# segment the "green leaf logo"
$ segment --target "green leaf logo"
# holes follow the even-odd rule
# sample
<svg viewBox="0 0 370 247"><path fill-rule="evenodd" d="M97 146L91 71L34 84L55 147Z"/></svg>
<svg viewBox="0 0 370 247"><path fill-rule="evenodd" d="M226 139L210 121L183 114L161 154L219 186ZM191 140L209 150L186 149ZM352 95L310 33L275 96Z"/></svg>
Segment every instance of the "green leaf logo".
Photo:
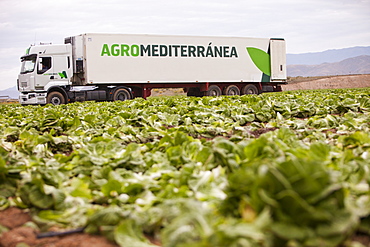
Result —
<svg viewBox="0 0 370 247"><path fill-rule="evenodd" d="M260 70L265 74L269 76L271 75L270 66L270 55L264 51L260 49L252 47L248 47L246 48L252 60L259 70Z"/></svg>
<svg viewBox="0 0 370 247"><path fill-rule="evenodd" d="M67 76L66 71L62 71L61 73L58 73L61 78L61 79L66 78L67 78Z"/></svg>

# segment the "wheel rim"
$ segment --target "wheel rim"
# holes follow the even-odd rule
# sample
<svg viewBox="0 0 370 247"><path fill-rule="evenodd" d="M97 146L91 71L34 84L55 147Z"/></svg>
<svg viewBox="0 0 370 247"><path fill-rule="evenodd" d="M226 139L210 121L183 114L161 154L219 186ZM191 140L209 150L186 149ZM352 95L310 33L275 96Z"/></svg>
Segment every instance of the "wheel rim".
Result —
<svg viewBox="0 0 370 247"><path fill-rule="evenodd" d="M240 91L238 87L233 85L231 85L227 87L224 90L224 95L232 96L239 95L240 95Z"/></svg>
<svg viewBox="0 0 370 247"><path fill-rule="evenodd" d="M214 85L213 85L209 87L207 95L210 96L214 97L216 96L220 96L222 93L219 87Z"/></svg>
<svg viewBox="0 0 370 247"><path fill-rule="evenodd" d="M245 86L243 90L243 94L258 94L258 89L253 85L247 85L249 86Z"/></svg>
<svg viewBox="0 0 370 247"><path fill-rule="evenodd" d="M123 93L119 93L117 96L117 100L124 101L127 99L126 95Z"/></svg>
<svg viewBox="0 0 370 247"><path fill-rule="evenodd" d="M212 90L210 93L210 96L218 96L218 94L216 90Z"/></svg>
<svg viewBox="0 0 370 247"><path fill-rule="evenodd" d="M59 97L55 96L53 98L52 96L51 103L54 105L60 105L61 103L61 99Z"/></svg>
<svg viewBox="0 0 370 247"><path fill-rule="evenodd" d="M229 95L234 96L232 95L237 95L237 91L235 89L231 89L229 92Z"/></svg>

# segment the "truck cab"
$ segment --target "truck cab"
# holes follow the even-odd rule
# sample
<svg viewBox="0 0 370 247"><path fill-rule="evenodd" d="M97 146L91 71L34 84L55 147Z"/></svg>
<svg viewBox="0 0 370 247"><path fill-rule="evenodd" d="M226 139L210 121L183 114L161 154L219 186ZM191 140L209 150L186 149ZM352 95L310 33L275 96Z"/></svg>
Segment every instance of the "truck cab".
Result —
<svg viewBox="0 0 370 247"><path fill-rule="evenodd" d="M63 90L60 90L60 86L68 86L72 84L71 80L70 80L73 74L73 69L71 65L72 53L72 48L70 44L58 45L53 45L49 44L45 45L32 46L27 49L26 55L21 57L21 70L18 79L18 89L20 93L19 99L21 104L39 104L54 103L51 101L60 100L59 98L47 97L54 94L47 94L54 88L55 91L65 96Z"/></svg>

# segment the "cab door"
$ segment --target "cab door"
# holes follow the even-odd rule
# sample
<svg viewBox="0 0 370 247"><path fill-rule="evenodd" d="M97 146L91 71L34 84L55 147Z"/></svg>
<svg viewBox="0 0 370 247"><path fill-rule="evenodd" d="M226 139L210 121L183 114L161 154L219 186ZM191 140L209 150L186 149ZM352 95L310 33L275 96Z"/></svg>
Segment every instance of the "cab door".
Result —
<svg viewBox="0 0 370 247"><path fill-rule="evenodd" d="M72 76L71 59L69 56L63 55L56 55L52 58L54 58L54 65L53 70L55 77L54 79L60 81L65 81L61 84L69 84L69 80Z"/></svg>
<svg viewBox="0 0 370 247"><path fill-rule="evenodd" d="M39 56L37 64L37 71L35 75L35 90L44 90L44 87L54 78L53 67L53 57L51 56Z"/></svg>
<svg viewBox="0 0 370 247"><path fill-rule="evenodd" d="M287 73L286 72L286 47L285 40L283 39L271 39L270 42L270 51L271 73L271 81L277 81L286 80Z"/></svg>

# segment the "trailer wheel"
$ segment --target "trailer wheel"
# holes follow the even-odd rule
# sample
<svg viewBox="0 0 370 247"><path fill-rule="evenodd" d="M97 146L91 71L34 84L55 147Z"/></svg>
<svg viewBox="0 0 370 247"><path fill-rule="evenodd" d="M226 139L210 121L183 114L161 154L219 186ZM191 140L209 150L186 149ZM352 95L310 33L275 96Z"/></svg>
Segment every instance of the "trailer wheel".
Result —
<svg viewBox="0 0 370 247"><path fill-rule="evenodd" d="M240 91L238 87L234 85L230 85L226 87L225 86L223 93L225 95L231 95L229 96L236 95L240 95Z"/></svg>
<svg viewBox="0 0 370 247"><path fill-rule="evenodd" d="M56 91L48 93L47 100L47 104L60 105L65 104L66 102L65 98L62 93L58 92L59 91Z"/></svg>
<svg viewBox="0 0 370 247"><path fill-rule="evenodd" d="M120 89L115 90L113 96L113 101L123 101L128 100L132 98L131 95L131 94L127 89L123 88L118 88Z"/></svg>
<svg viewBox="0 0 370 247"><path fill-rule="evenodd" d="M216 85L212 85L210 86L209 87L207 92L206 90L206 96L218 96L222 95L221 89Z"/></svg>
<svg viewBox="0 0 370 247"><path fill-rule="evenodd" d="M241 93L243 94L241 95L248 94L258 94L259 92L258 88L254 85L253 84L249 84L243 87Z"/></svg>

